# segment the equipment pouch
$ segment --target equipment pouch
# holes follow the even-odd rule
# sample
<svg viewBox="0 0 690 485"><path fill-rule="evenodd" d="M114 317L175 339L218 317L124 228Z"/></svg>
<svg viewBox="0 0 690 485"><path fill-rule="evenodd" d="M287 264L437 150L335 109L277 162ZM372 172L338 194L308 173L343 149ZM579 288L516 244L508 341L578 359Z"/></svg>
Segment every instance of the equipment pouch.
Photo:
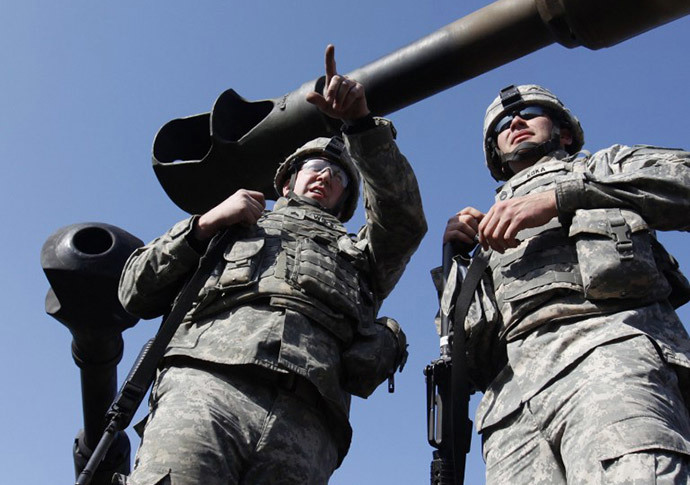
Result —
<svg viewBox="0 0 690 485"><path fill-rule="evenodd" d="M365 398L372 394L379 385L395 373L398 368L402 371L408 355L406 337L400 326L394 319L387 317L379 317L372 326L372 330L369 335L356 335L352 345L342 353L342 360L344 371L344 389L354 395Z"/></svg>
<svg viewBox="0 0 690 485"><path fill-rule="evenodd" d="M635 212L623 209L581 209L576 211L570 227L569 236L575 239L578 262L583 284L585 297L593 300L614 298L619 299L640 299L646 301L655 301L667 297L670 291L670 286L657 267L651 245L653 237L645 221Z"/></svg>
<svg viewBox="0 0 690 485"><path fill-rule="evenodd" d="M219 277L217 284L217 288L222 289L248 286L256 281L258 277L258 270L260 263L260 255L265 243L264 237L257 237L248 239L238 240L224 252L225 267Z"/></svg>
<svg viewBox="0 0 690 485"><path fill-rule="evenodd" d="M659 241L654 238L652 240L652 246L657 264L657 266L671 286L671 292L668 299L673 307L677 308L690 301L690 283L680 270L678 261L670 254L666 250Z"/></svg>
<svg viewBox="0 0 690 485"><path fill-rule="evenodd" d="M361 301L358 275L353 265L340 254L326 244L320 244L316 239L301 238L297 247L295 269L291 279L305 293L317 299L322 303L357 320L361 317L358 312Z"/></svg>

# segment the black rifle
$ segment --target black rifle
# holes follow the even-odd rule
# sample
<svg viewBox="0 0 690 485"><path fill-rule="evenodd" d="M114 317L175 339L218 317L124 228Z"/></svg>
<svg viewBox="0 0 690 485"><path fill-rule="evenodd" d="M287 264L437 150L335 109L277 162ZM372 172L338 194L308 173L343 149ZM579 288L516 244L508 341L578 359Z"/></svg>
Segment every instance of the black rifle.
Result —
<svg viewBox="0 0 690 485"><path fill-rule="evenodd" d="M425 368L427 391L427 427L429 444L435 448L431 465L431 485L460 485L464 483L466 455L470 450L472 431L472 422L469 418L469 402L472 391L469 380L467 368L464 323L472 298L486 266L486 258L474 257L471 264L469 254L454 256L454 250L450 242L443 245L443 266L444 290L449 283L448 278L455 258L457 262L455 289L451 301L455 303L454 316L450 318L451 307L445 312L441 307L440 357Z"/></svg>
<svg viewBox="0 0 690 485"><path fill-rule="evenodd" d="M159 364L171 339L221 256L223 251L235 237L237 230L236 225L216 235L209 245L208 249L200 261L197 269L181 291L167 316L163 321L155 337L147 342L142 349L113 403L106 414L107 425L99 442L77 480L75 485L88 485L119 431L125 430L130 423L153 381Z"/></svg>

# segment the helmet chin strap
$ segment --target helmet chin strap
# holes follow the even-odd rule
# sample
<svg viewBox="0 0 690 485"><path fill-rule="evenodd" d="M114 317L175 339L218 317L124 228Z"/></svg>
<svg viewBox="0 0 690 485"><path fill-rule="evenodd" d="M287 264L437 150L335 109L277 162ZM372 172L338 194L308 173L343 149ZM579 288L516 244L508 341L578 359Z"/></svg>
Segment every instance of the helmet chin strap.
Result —
<svg viewBox="0 0 690 485"><path fill-rule="evenodd" d="M510 163L517 162L535 162L552 152L560 149L560 128L554 124L550 139L540 143L536 143L527 141L519 144L512 152L505 154L498 152L501 163L501 171L510 177L515 174L510 166Z"/></svg>

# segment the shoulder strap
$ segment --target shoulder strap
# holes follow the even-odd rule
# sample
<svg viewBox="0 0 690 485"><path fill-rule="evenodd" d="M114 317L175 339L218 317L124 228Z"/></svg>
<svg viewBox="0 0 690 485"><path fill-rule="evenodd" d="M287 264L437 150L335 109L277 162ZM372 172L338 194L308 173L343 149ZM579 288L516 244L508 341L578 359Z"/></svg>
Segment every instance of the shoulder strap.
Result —
<svg viewBox="0 0 690 485"><path fill-rule="evenodd" d="M460 332L464 335L464 321L467 315L470 304L484 272L488 266L489 260L489 253L479 250L473 257L461 284L455 307L453 322L453 331L455 335Z"/></svg>
<svg viewBox="0 0 690 485"><path fill-rule="evenodd" d="M468 312L470 304L484 272L488 265L488 254L478 248L469 266L462 282L455 308L453 322L452 362L451 377L452 428L454 432L453 437L453 455L456 474L460 474L464 478L466 454L469 453L472 433L472 422L469 418L469 401L471 392L468 376L465 339L464 322Z"/></svg>

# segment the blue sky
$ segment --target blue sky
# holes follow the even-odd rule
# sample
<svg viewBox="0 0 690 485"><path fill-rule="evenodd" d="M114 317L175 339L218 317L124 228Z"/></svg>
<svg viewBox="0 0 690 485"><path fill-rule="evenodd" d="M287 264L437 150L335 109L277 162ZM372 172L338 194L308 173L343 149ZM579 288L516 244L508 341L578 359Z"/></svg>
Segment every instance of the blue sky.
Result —
<svg viewBox="0 0 690 485"><path fill-rule="evenodd" d="M186 215L166 197L151 169L151 144L158 129L169 120L210 110L216 97L230 86L248 100L273 99L322 74L324 47L333 42L340 72L349 72L426 35L488 3L476 0L384 0L329 3L310 0L234 2L228 0L121 2L5 1L0 19L0 140L2 220L5 234L0 240L3 322L0 326L2 389L0 396L0 427L3 431L0 465L6 483L70 483L73 479L71 444L82 423L79 374L70 354L71 333L44 312L44 299L48 286L38 258L44 241L58 228L91 220L116 225L148 242ZM440 238L448 216L468 205L488 210L495 185L484 166L481 144L481 123L485 108L501 87L515 83L537 82L555 91L579 117L587 134L585 148L594 151L617 143L688 147L688 80L690 76L690 18L685 18L600 52L554 45L389 115L397 127L399 145L417 172L430 230L382 312L400 321L410 341L410 359L391 396L382 388L367 400L355 399L351 410L355 435L350 454L330 483L428 484L431 449L426 442L423 366L438 356L438 340L432 323L437 304L428 271L440 261ZM143 343L154 334L159 321L142 321L124 333L125 353L118 374L124 377ZM661 239L686 271L690 271L686 234L661 234ZM468 465L468 483L483 483L483 467L476 435ZM348 226L353 232L364 221L361 209ZM681 319L690 323L690 310L681 308ZM139 443L130 432L133 449Z"/></svg>

